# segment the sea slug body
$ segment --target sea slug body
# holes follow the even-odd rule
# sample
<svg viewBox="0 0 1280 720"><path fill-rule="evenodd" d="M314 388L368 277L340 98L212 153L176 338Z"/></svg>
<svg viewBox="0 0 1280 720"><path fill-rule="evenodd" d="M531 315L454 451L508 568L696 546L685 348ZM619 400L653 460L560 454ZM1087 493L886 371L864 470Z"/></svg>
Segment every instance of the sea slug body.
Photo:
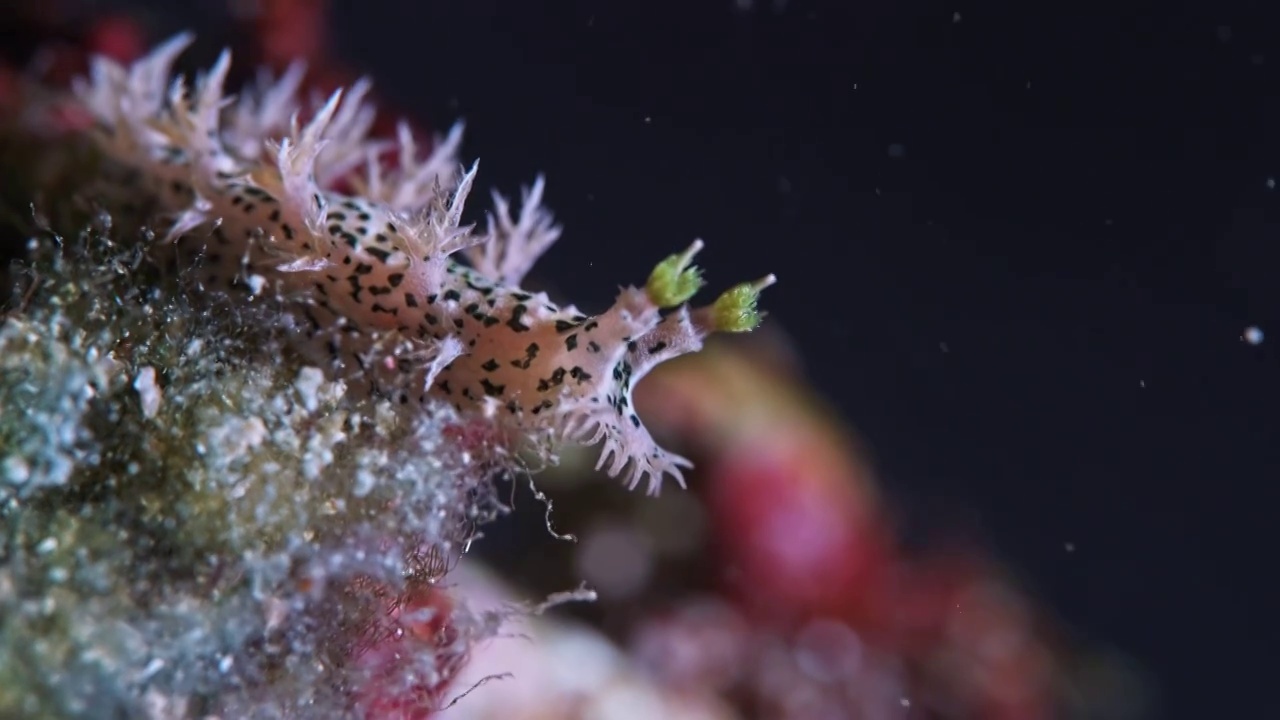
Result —
<svg viewBox="0 0 1280 720"><path fill-rule="evenodd" d="M632 389L656 364L699 349L709 333L750 331L760 322L755 302L774 276L732 287L707 307L690 308L686 303L703 286L700 271L691 264L701 241L659 263L643 287L623 287L612 307L598 316L554 304L545 293L523 290L519 285L537 258L559 238L560 229L542 206L542 178L525 192L517 214L500 195L483 233L459 222L477 167L460 168L453 158L461 136L457 127L422 158L405 126L394 140L369 138L375 110L363 101L370 87L363 82L308 109L297 99L303 73L299 65L232 98L223 93L231 56L227 52L190 87L171 67L192 37L180 34L129 67L96 57L89 76L74 85L76 101L94 118L93 138L117 171L114 185L152 197L172 246L200 259L199 287L216 292L268 292L294 300L298 346L339 374L353 376L404 404L444 400L463 412L483 412L517 437L548 431L554 440L603 445L599 465L634 488L647 476L649 493L656 494L667 474L682 485L687 460L658 447L632 406ZM393 167L386 162L388 148L398 155Z"/></svg>

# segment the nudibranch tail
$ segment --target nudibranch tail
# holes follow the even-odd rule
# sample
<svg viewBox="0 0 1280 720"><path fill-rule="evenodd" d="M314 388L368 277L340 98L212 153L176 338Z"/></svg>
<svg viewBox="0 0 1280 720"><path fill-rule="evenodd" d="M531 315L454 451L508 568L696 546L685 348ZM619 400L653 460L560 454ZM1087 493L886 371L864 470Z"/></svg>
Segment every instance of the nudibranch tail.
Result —
<svg viewBox="0 0 1280 720"><path fill-rule="evenodd" d="M128 190L149 195L179 248L204 259L196 287L221 294L273 292L292 301L287 315L299 352L347 381L410 407L440 401L494 419L514 443L546 437L602 445L599 467L634 488L646 480L649 493L657 493L667 475L682 485L689 461L658 446L634 410L631 390L654 366L698 349L712 332L748 332L760 322L757 300L774 276L732 287L707 306L691 308L687 304L704 285L702 271L691 263L704 244L700 241L658 263L642 287L623 287L611 308L594 317L552 302L546 294L519 287L536 261L559 239L562 230L543 205L546 184L541 176L521 194L519 210L496 192L484 232L462 223L463 208L475 181L477 165L464 169L456 159L461 123L423 155L407 125L400 125L394 138L371 138L374 114L366 80L312 104L298 100L304 69L295 64L277 79L264 75L237 97L224 94L231 56L226 52L190 86L172 73L173 63L193 38L180 34L130 66L95 58L90 77L73 86L79 102L97 122L93 133L106 157L122 168Z"/></svg>

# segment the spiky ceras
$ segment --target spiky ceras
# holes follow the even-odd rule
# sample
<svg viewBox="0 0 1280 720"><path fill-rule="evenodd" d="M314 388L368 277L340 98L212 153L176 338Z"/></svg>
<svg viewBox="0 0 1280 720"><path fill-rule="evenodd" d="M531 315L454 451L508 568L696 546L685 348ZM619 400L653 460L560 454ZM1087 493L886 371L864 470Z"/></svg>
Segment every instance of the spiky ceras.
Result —
<svg viewBox="0 0 1280 720"><path fill-rule="evenodd" d="M691 262L703 245L701 241L657 264L643 288L624 287L611 308L594 317L519 286L526 273L562 232L542 205L542 178L523 194L521 211L513 218L507 201L497 194L484 233L460 224L463 205L474 182L476 166L460 170L453 158L461 136L458 126L424 158L418 158L411 132L402 124L394 141L369 138L374 111L365 101L368 82L335 93L300 124L302 66L293 66L277 80L266 77L237 97L223 93L231 56L227 52L190 87L171 67L192 37L180 34L129 67L99 56L89 77L75 85L76 100L96 120L92 136L117 169L116 184L154 199L171 240L185 253L203 258L197 288L212 292L261 292L267 288L293 300L299 349L337 373L408 404L443 399L462 411L485 413L517 440L549 433L553 440L603 444L598 466L634 487L647 476L649 493L657 493L666 474L683 485L682 469L691 463L657 445L632 407L632 387L657 364L698 350L711 332L746 332L758 326L757 299L775 276L733 286L709 306L692 309L686 304L703 286L702 274ZM388 147L400 150L395 168L384 162ZM381 362L370 362L374 348L382 348Z"/></svg>

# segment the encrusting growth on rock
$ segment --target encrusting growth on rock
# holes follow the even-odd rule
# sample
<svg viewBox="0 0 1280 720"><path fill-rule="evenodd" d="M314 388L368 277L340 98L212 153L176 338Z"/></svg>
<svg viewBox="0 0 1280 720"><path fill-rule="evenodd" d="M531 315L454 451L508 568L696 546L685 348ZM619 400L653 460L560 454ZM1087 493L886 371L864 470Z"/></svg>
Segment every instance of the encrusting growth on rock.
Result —
<svg viewBox="0 0 1280 720"><path fill-rule="evenodd" d="M403 404L445 400L461 412L479 412L498 421L510 439L540 437L603 445L598 465L634 488L647 476L649 493L658 493L667 474L683 485L682 469L690 462L658 446L632 407L632 387L658 364L697 350L712 332L747 332L760 323L756 305L760 292L776 281L773 276L734 286L705 308L685 305L704 284L692 262L701 241L657 264L643 287L625 287L605 313L590 316L518 285L561 232L542 206L542 178L524 193L518 214L498 195L484 232L460 224L463 205L474 183L476 166L460 170L454 158L461 134L457 127L424 158L418 156L411 133L403 125L394 142L369 137L375 111L365 101L367 82L336 93L300 123L300 66L232 98L223 92L231 57L225 52L190 88L171 68L192 37L180 34L127 68L106 58L95 59L90 77L75 85L76 99L95 120L92 133L118 172L114 185L152 197L179 257L198 264L198 288L215 292L269 293L291 300L300 349L349 381L355 379ZM386 150L399 149L391 164Z"/></svg>

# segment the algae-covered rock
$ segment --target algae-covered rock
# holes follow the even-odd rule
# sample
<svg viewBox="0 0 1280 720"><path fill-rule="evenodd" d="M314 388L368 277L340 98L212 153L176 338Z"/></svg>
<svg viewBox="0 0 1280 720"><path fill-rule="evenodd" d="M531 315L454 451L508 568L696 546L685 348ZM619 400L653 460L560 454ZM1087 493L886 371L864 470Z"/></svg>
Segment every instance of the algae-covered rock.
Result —
<svg viewBox="0 0 1280 720"><path fill-rule="evenodd" d="M292 358L280 336L287 331L270 299L218 303L188 296L182 262L158 263L145 249L155 242L142 212L83 193L36 191L55 187L29 163L64 163L56 176L69 181L94 163L74 164L56 146L14 158L5 169L5 232L24 243L26 255L9 273L15 292L0 325L0 671L0 718L225 717L341 716L354 711L369 674L401 675L423 705L439 702L432 692L486 624L454 604L437 605L436 632L411 634L394 666L360 661L382 637L416 621L402 607L405 598L445 592L435 586L481 523L504 510L494 494L492 458L445 438L458 421L450 407L415 406L411 415L386 400L346 393L342 384Z"/></svg>

